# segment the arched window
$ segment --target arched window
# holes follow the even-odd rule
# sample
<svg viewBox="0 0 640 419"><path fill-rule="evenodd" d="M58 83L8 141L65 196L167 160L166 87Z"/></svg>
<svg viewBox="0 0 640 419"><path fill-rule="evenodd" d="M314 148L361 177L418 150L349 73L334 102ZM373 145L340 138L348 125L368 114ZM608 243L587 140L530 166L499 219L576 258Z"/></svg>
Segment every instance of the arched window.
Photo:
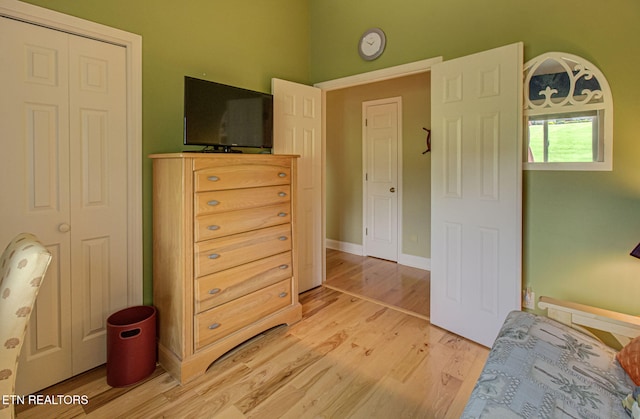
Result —
<svg viewBox="0 0 640 419"><path fill-rule="evenodd" d="M531 170L612 170L613 101L608 82L600 70L588 61L574 55L550 51L527 62L524 67L524 89L525 145L524 168Z"/></svg>

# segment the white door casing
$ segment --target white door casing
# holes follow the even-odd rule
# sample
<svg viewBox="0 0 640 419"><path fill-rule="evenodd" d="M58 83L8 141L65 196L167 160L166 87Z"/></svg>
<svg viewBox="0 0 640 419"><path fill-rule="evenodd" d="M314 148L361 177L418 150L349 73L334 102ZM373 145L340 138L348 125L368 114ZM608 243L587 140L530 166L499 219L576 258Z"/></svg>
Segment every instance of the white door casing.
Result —
<svg viewBox="0 0 640 419"><path fill-rule="evenodd" d="M363 232L364 254L393 261L398 261L399 229L399 204L402 191L399 160L401 156L401 131L402 97L363 102L363 166L364 170L363 179L364 198L363 202L364 212L364 227Z"/></svg>
<svg viewBox="0 0 640 419"><path fill-rule="evenodd" d="M323 186L322 113L322 97L321 90L317 88L274 78L272 82L272 93L274 97L274 139L273 150L274 154L292 154L300 156L297 163L298 171L297 175L296 224L296 240L298 251L298 291L302 292L321 285L323 280L324 243L323 202L322 196Z"/></svg>
<svg viewBox="0 0 640 419"><path fill-rule="evenodd" d="M433 65L432 72L432 258L431 283L431 323L487 346L491 346L507 313L521 308L521 269L522 193L521 150L523 45L518 43Z"/></svg>
<svg viewBox="0 0 640 419"><path fill-rule="evenodd" d="M0 15L37 23L33 25L0 17L3 58L15 54L16 59L2 60L3 91L9 92L1 102L3 146L7 160L2 163L3 179L14 179L13 183L3 183L2 188L14 188L1 205L3 217L0 242L21 231L34 231L54 254L54 259L43 284L22 352L17 385L19 394L29 393L105 362L106 336L106 316L121 308L142 302L141 220L139 102L139 74L135 57L139 51L140 37L19 2L0 0ZM67 32L89 32L94 39L103 35L108 41L123 40L122 45L91 40L42 26L57 27Z"/></svg>

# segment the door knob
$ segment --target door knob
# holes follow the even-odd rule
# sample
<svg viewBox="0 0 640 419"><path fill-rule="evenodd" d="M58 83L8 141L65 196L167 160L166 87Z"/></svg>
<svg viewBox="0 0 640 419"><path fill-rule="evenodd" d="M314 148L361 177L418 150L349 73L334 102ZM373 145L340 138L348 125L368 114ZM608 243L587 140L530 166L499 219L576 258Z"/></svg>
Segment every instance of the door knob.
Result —
<svg viewBox="0 0 640 419"><path fill-rule="evenodd" d="M395 191L395 188L393 187L391 187L389 191L392 193L396 192Z"/></svg>
<svg viewBox="0 0 640 419"><path fill-rule="evenodd" d="M60 232L65 233L70 231L70 225L66 223L63 223L58 226L59 233Z"/></svg>

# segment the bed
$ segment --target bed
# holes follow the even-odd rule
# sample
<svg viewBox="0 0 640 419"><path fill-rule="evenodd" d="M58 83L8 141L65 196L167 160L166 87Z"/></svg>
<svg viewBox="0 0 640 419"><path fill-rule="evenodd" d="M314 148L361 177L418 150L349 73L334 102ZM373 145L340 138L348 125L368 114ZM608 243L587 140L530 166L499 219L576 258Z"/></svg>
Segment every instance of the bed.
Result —
<svg viewBox="0 0 640 419"><path fill-rule="evenodd" d="M462 418L630 418L634 408L640 410L633 402L639 400L635 382L640 382L637 370L640 358L640 331L640 318L563 301L542 297L538 307L548 310L548 317L517 311L512 312L508 315L490 352L487 360L463 413ZM621 347L620 351L604 344L592 334L592 330L604 330Z"/></svg>

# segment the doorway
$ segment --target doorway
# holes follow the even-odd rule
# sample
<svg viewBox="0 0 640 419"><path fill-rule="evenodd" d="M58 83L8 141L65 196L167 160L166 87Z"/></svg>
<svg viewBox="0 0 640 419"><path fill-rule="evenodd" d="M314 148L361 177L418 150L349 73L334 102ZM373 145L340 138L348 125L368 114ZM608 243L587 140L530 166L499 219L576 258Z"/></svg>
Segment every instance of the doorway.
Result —
<svg viewBox="0 0 640 419"><path fill-rule="evenodd" d="M335 279L331 259L335 259L332 250L340 250L348 261L340 261L341 269L351 261L351 256L361 257L370 253L363 239L366 233L364 188L365 171L364 167L362 110L364 102L378 101L387 98L402 97L402 145L399 152L403 169L399 171L396 195L400 192L398 219L402 220L398 225L397 258L386 258L397 260L397 264L391 262L394 266L418 268L422 270L427 282L430 259L430 155L424 154L426 134L423 128L430 128L430 76L427 67L424 71L384 80L372 80L368 83L325 91L326 99L326 209L327 243L326 286L333 286ZM402 287L411 288L400 282L388 288L387 296L403 292ZM351 275L354 282L362 280L361 285L373 285L370 279L377 276L370 270L366 280L358 279ZM339 286L341 291L354 289L344 283ZM369 268L375 260L363 262ZM390 297L387 302L391 305L395 304ZM361 296L365 296L365 291L357 291ZM428 295L428 286L423 294Z"/></svg>

